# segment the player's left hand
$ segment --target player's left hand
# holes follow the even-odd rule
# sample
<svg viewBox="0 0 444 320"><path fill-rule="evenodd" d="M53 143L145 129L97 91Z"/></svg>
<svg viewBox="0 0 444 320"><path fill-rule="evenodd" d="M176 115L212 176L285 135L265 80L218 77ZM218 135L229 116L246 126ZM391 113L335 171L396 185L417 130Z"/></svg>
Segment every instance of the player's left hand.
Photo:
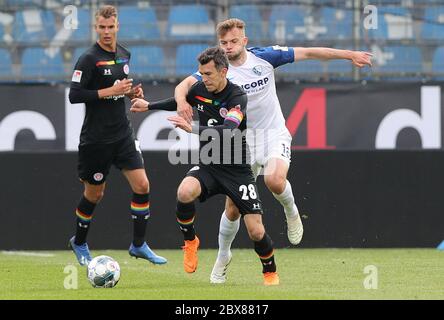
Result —
<svg viewBox="0 0 444 320"><path fill-rule="evenodd" d="M137 84L139 85L134 86L131 90L129 94L126 95L131 99L138 98L143 99L144 97L143 89L142 88L142 84Z"/></svg>
<svg viewBox="0 0 444 320"><path fill-rule="evenodd" d="M133 112L144 112L149 110L149 102L143 99L139 98L135 98L131 100L131 104L130 111Z"/></svg>
<svg viewBox="0 0 444 320"><path fill-rule="evenodd" d="M186 120L180 116L171 116L167 118L175 127L179 127L180 128L187 132L191 133L192 131L192 125Z"/></svg>
<svg viewBox="0 0 444 320"><path fill-rule="evenodd" d="M372 66L371 58L373 55L372 53L360 51L353 51L352 54L351 60L353 65L360 68L364 67L365 65Z"/></svg>

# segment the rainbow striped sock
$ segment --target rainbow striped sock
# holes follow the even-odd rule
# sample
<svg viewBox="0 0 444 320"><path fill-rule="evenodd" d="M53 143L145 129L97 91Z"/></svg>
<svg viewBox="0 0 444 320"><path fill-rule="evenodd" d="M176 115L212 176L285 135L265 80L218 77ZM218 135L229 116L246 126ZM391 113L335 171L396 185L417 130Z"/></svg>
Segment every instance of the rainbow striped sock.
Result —
<svg viewBox="0 0 444 320"><path fill-rule="evenodd" d="M75 245L81 245L85 243L91 221L96 204L91 202L83 196L82 196L76 209L76 226Z"/></svg>
<svg viewBox="0 0 444 320"><path fill-rule="evenodd" d="M194 240L195 236L194 222L195 216L195 207L194 202L188 203L183 203L179 201L177 203L177 209L176 214L179 227L183 234L185 240Z"/></svg>
<svg viewBox="0 0 444 320"><path fill-rule="evenodd" d="M145 242L145 236L146 232L147 220L150 216L150 207L149 194L139 194L133 193L131 204L131 215L133 219L134 223L133 236L133 242L134 246L139 247Z"/></svg>

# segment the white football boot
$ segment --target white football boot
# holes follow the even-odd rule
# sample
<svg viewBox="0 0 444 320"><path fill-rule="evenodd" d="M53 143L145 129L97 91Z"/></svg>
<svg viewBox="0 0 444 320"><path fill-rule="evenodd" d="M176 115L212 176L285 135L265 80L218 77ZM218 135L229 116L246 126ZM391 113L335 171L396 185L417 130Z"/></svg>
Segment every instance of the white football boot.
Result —
<svg viewBox="0 0 444 320"><path fill-rule="evenodd" d="M228 260L223 261L219 260L219 257L216 261L212 270L210 277L210 283L215 284L221 284L226 282L227 278L227 270L230 263L232 259L232 255L230 251L229 256Z"/></svg>
<svg viewBox="0 0 444 320"><path fill-rule="evenodd" d="M296 215L298 216L290 218L287 218L287 235L289 240L291 244L296 245L300 243L302 239L303 235L303 225L299 214Z"/></svg>

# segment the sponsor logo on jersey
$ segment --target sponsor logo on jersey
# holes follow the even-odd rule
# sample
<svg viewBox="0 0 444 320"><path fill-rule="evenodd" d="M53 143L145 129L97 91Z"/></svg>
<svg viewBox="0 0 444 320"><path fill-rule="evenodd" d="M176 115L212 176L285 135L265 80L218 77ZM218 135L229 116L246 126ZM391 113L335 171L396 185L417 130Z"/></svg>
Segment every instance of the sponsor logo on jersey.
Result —
<svg viewBox="0 0 444 320"><path fill-rule="evenodd" d="M74 70L72 78L72 82L75 82L80 83L82 75L82 71L78 70Z"/></svg>
<svg viewBox="0 0 444 320"><path fill-rule="evenodd" d="M258 66L253 67L253 69L252 69L255 74L259 76L263 75L262 74L262 66L258 65Z"/></svg>
<svg viewBox="0 0 444 320"><path fill-rule="evenodd" d="M241 85L242 89L246 90L253 89L259 87L265 86L268 83L269 79L270 78L266 77L264 78L259 80L246 84Z"/></svg>
<svg viewBox="0 0 444 320"><path fill-rule="evenodd" d="M123 68L124 73L127 75L129 74L129 65L127 64L125 64Z"/></svg>
<svg viewBox="0 0 444 320"><path fill-rule="evenodd" d="M118 96L110 96L103 98L109 100L111 100L112 99L116 101L121 98L123 98L126 96L124 95L120 95ZM122 80L117 79L116 81L115 79L114 85L116 85Z"/></svg>
<svg viewBox="0 0 444 320"><path fill-rule="evenodd" d="M201 112L204 112L204 105L200 104L197 105L197 110Z"/></svg>
<svg viewBox="0 0 444 320"><path fill-rule="evenodd" d="M112 75L111 70L112 69L104 69L104 75Z"/></svg>

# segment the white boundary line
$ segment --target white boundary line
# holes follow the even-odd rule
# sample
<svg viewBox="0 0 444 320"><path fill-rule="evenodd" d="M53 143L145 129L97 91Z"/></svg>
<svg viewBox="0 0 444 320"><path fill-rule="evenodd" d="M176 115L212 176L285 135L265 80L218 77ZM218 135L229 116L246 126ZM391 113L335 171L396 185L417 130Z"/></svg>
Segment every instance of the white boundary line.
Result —
<svg viewBox="0 0 444 320"><path fill-rule="evenodd" d="M46 253L42 253L26 251L1 251L2 254L7 255L27 256L32 257L52 257L56 256L54 254Z"/></svg>

